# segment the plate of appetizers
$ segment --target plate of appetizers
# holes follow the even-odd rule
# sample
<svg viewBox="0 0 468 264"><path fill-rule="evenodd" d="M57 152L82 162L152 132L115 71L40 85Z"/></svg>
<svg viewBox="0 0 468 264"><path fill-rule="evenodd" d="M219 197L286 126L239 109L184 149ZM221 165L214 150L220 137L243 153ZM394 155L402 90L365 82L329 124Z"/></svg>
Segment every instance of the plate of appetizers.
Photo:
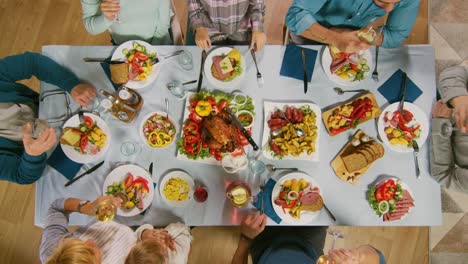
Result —
<svg viewBox="0 0 468 264"><path fill-rule="evenodd" d="M293 172L284 176L278 180L272 190L272 205L276 213L285 223L299 225L311 223L319 214L324 205L324 203L320 188L317 182L309 175L299 172Z"/></svg>
<svg viewBox="0 0 468 264"><path fill-rule="evenodd" d="M413 104L408 102L404 103L403 115L398 110L399 102L390 105L382 111L377 124L379 135L383 142L391 149L398 152L413 152L412 142L415 140L420 148L425 142L429 133L429 123L426 115L420 108Z"/></svg>
<svg viewBox="0 0 468 264"><path fill-rule="evenodd" d="M84 124L83 122L81 125L78 114L74 115L66 121L62 128L62 134L60 138L60 146L67 157L78 163L90 163L95 162L103 158L109 147L111 139L110 130L104 120L98 116L90 113L83 113Z"/></svg>
<svg viewBox="0 0 468 264"><path fill-rule="evenodd" d="M158 54L155 48L150 44L140 40L131 40L122 44L116 48L111 58L112 61L125 61L125 63L111 65L111 71L112 79L114 80L119 79L118 84L125 84L126 87L134 89L139 89L145 87L154 81L159 74L160 68L160 63L156 63L158 60Z"/></svg>
<svg viewBox="0 0 468 264"><path fill-rule="evenodd" d="M269 159L278 159L301 160L319 161L319 145L320 123L318 119L321 115L321 110L317 105L307 102L291 102L287 103L266 101L264 103L264 112L266 117L264 123L264 127L262 145L265 146L263 152L264 156ZM304 132L304 136L299 136L295 129L299 129ZM288 119L292 124L287 121Z"/></svg>
<svg viewBox="0 0 468 264"><path fill-rule="evenodd" d="M142 120L139 133L141 138L145 144L153 148L163 148L168 146L174 141L176 133L176 128L173 121L169 118L166 117L166 113L162 112L153 112L146 115Z"/></svg>
<svg viewBox="0 0 468 264"><path fill-rule="evenodd" d="M329 45L324 47L322 54L322 66L327 77L332 81L339 85L348 86L355 85L369 76L370 70L372 67L372 57L369 49L354 53L348 53L342 52L334 46Z"/></svg>
<svg viewBox="0 0 468 264"><path fill-rule="evenodd" d="M153 200L154 190L153 181L148 171L138 166L130 164L125 164L114 169L106 178L103 185L103 194L113 196L121 200L121 204L120 208L117 208L117 215L128 217L138 215L149 207Z"/></svg>
<svg viewBox="0 0 468 264"><path fill-rule="evenodd" d="M367 193L367 199L369 204L379 218L381 218L384 222L401 220L408 215L415 206L414 196L408 185L399 179L394 177L389 177L379 181L378 183L370 187Z"/></svg>
<svg viewBox="0 0 468 264"><path fill-rule="evenodd" d="M223 89L227 89L232 88L237 86L241 83L245 76L245 61L240 51L235 48L229 47L219 47L211 50L208 54L205 61L204 68L204 73L208 81L213 85L219 88Z"/></svg>

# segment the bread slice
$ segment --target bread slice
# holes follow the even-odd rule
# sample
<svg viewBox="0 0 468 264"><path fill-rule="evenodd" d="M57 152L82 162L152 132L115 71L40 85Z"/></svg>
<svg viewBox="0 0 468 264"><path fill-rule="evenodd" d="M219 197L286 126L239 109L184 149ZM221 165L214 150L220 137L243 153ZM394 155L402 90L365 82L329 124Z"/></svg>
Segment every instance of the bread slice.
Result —
<svg viewBox="0 0 468 264"><path fill-rule="evenodd" d="M126 63L122 63L118 64L112 64L110 65L111 79L115 84L124 84L128 82L129 80L129 65Z"/></svg>
<svg viewBox="0 0 468 264"><path fill-rule="evenodd" d="M323 202L323 198L320 196L319 196L314 203L305 205L303 203L300 208L301 210L310 211L318 211L322 209L324 204Z"/></svg>
<svg viewBox="0 0 468 264"><path fill-rule="evenodd" d="M82 132L75 128L67 127L65 129L64 127L63 133L60 139L60 143L64 145L66 145L74 147L79 147L81 138Z"/></svg>
<svg viewBox="0 0 468 264"><path fill-rule="evenodd" d="M348 172L354 172L359 170L367 166L369 164L368 163L364 155L360 153L352 153L352 154L342 157L343 162Z"/></svg>

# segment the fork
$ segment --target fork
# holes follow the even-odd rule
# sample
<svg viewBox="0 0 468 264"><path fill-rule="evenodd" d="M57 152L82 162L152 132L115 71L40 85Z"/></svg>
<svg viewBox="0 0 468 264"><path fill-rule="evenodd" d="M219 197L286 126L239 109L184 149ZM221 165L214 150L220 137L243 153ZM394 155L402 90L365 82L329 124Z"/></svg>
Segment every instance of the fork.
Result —
<svg viewBox="0 0 468 264"><path fill-rule="evenodd" d="M413 151L414 149L413 153L415 165L415 170L417 178L418 179L420 179L420 172L419 165L418 161L419 147L416 141L414 140L412 141Z"/></svg>
<svg viewBox="0 0 468 264"><path fill-rule="evenodd" d="M377 82L379 81L377 68L378 64L379 47L380 46L376 46L376 52L375 59L376 61L374 70L372 74L372 79Z"/></svg>
<svg viewBox="0 0 468 264"><path fill-rule="evenodd" d="M264 81L262 75L259 70L258 68L255 52L255 50L253 49L250 50L255 66L256 66L257 74L257 82L260 88L264 83ZM255 48L256 50L256 45Z"/></svg>

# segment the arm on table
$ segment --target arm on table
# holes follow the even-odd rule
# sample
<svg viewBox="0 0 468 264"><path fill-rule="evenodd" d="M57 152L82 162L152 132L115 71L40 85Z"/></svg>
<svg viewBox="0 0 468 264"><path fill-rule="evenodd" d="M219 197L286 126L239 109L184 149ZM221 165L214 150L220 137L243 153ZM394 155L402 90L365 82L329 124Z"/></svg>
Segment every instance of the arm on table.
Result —
<svg viewBox="0 0 468 264"><path fill-rule="evenodd" d="M387 21L386 25L383 29L381 39L377 43L381 42L381 46L385 48L394 48L399 47L404 40L408 37L413 27L416 20L418 14L419 4L420 0L409 0L407 1L401 1L399 6L390 12Z"/></svg>
<svg viewBox="0 0 468 264"><path fill-rule="evenodd" d="M108 20L101 11L100 7L101 1L99 0L81 0L82 10L82 17L84 25L87 31L92 35L96 35L105 31L112 25L113 21Z"/></svg>
<svg viewBox="0 0 468 264"><path fill-rule="evenodd" d="M27 52L25 53L6 57L0 60L0 80L10 82L14 82L25 79L32 78L30 77L35 76L40 80L55 85L69 92L79 83L79 79L70 71L49 58L37 53Z"/></svg>
<svg viewBox="0 0 468 264"><path fill-rule="evenodd" d="M431 174L437 182L449 189L460 191L468 192L468 170L457 166L455 163L451 140L451 138L445 138L440 135L440 131L443 123L447 123L451 125L449 119L437 118L432 119L431 130L430 166Z"/></svg>
<svg viewBox="0 0 468 264"><path fill-rule="evenodd" d="M46 159L47 157L45 153L38 156L32 156L24 152L20 157L15 153L8 153L2 152L0 155L0 179L21 184L29 184L34 182L38 180L41 176L44 169L46 165Z"/></svg>
<svg viewBox="0 0 468 264"><path fill-rule="evenodd" d="M314 3L308 2L308 4L306 0L296 0L290 7L286 15L286 25L294 34L303 36L303 37L324 43L330 43L330 33L333 34L334 32L320 25L315 18L314 14L320 10L326 1L322 0L318 1L314 1Z"/></svg>

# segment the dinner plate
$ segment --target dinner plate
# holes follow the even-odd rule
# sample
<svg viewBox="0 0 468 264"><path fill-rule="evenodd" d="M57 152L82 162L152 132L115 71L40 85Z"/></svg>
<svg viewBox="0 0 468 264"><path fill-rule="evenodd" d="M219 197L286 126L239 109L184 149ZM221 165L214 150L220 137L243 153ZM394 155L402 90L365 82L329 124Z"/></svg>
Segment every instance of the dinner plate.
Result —
<svg viewBox="0 0 468 264"><path fill-rule="evenodd" d="M213 61L213 56L226 55L234 48L230 47L217 47L219 48L212 49L207 55L204 65L204 73L208 81L213 85L219 88L224 89L228 89L236 87L240 85L243 80L245 76L246 67L245 60L244 56L241 56L241 64L242 70L241 74L237 77L230 81L225 82L215 79L211 73L211 69Z"/></svg>
<svg viewBox="0 0 468 264"><path fill-rule="evenodd" d="M290 180L295 179L299 180L302 178L309 183L311 183L314 187L318 187L320 195L322 195L321 189L316 180L310 176L304 173L300 172L293 172L284 176L278 180L272 190L271 200L273 208L278 216L287 224L300 225L308 224L316 218L320 214L321 210L313 212L311 211L307 211L301 210L301 215L300 219L292 217L288 212L284 213L282 207L275 204L274 202L279 196L281 190L281 186L286 180Z"/></svg>
<svg viewBox="0 0 468 264"><path fill-rule="evenodd" d="M262 146L267 146L270 138L270 129L267 122L271 115L275 110L277 108L283 111L288 106L298 107L306 105L310 107L314 112L316 116L317 136L315 143L316 150L310 155L304 152L300 155L296 157L289 155L282 158L284 160L298 160L319 161L319 149L320 131L322 122L320 121L321 115L321 109L315 104L308 102L287 102L289 103L278 102L264 101L264 112L265 116L264 121L262 141ZM275 160L280 159L273 156L272 151L264 147L263 148L263 154L265 158Z"/></svg>
<svg viewBox="0 0 468 264"><path fill-rule="evenodd" d="M193 178L187 173L181 170L176 170L168 173L164 176L160 183L159 187L159 191L163 201L170 206L179 207L184 207L187 205L192 201L193 197L193 193L195 184ZM172 178L177 178L177 177L187 182L189 189L188 199L184 201L171 201L167 199L163 192L165 186L168 181Z"/></svg>
<svg viewBox="0 0 468 264"><path fill-rule="evenodd" d="M146 115L142 120L139 126L139 134L141 139L145 145L150 147L153 148L165 148L171 145L175 141L175 137L177 132L177 127L175 124L175 123L171 117L168 118L174 127L176 131L172 138L173 138L170 144L167 145L162 147L154 147L149 144L147 139L144 134L143 130L145 122L149 119L152 115L157 114L165 117L167 112L155 111Z"/></svg>
<svg viewBox="0 0 468 264"><path fill-rule="evenodd" d="M322 51L322 66L325 73L328 78L335 83L340 85L347 86L354 86L368 78L370 74L370 71L364 72L364 79L360 81L343 80L338 76L334 74L332 74L330 70L330 66L332 62L332 59L328 45L326 45ZM363 58L367 59L367 64L369 67L369 69L373 69L373 64L372 57L371 53L369 49L368 49L364 51Z"/></svg>
<svg viewBox="0 0 468 264"><path fill-rule="evenodd" d="M103 185L103 195L106 195L107 187L115 183L124 181L128 173L130 173L136 178L139 176L145 178L148 182L149 191L143 199L144 205L143 211L136 207L129 209L125 209L117 208L117 215L127 217L138 215L149 207L153 200L154 192L153 181L151 176L148 171L136 165L130 164L126 164L118 167L111 171L109 175L106 178Z"/></svg>
<svg viewBox="0 0 468 264"><path fill-rule="evenodd" d="M133 49L133 42L136 42L141 45L145 47L148 53L156 53L158 58L158 59L162 60L159 56L160 54L156 51L155 47L146 42L139 40L131 40L122 44L116 48L112 55L111 60L115 60L126 61L126 56L122 52L124 48L129 50ZM129 80L125 85L126 87L134 89L140 89L145 87L152 83L156 79L159 74L160 68L160 62L153 66L151 73L147 75L147 79L143 81L139 81Z"/></svg>
<svg viewBox="0 0 468 264"><path fill-rule="evenodd" d="M414 207L410 207L407 213L400 218L400 219L386 222L395 222L400 221L407 217L413 209L414 208L416 207L416 203L414 195L412 191L408 185L400 179L396 177L385 177L376 183L374 186L377 188L378 185L383 182L390 179L393 179L395 182L399 180L401 181L401 184L402 190L407 190L413 199L413 201ZM372 211L375 215L376 216L383 221L383 214L380 218L373 209L371 205L368 203Z"/></svg>
<svg viewBox="0 0 468 264"><path fill-rule="evenodd" d="M83 154L75 150L74 147L62 144L60 146L65 154L68 158L75 162L84 164L88 163L92 163L97 161L103 158L107 151L110 145L111 137L110 130L105 121L98 116L90 113L85 113L82 115L90 117L96 122L98 126L107 137L106 141L103 148L96 154L94 155L87 154ZM70 127L77 128L80 124L78 113L67 120L61 128Z"/></svg>
<svg viewBox="0 0 468 264"><path fill-rule="evenodd" d="M399 101L390 105L384 109L379 117L377 125L379 135L384 144L394 151L404 153L413 152L413 148L405 146L399 145L392 145L389 141L385 132L384 133L385 127L385 123L384 121L385 113L390 111L389 115L398 109ZM423 144L424 144L428 136L429 132L429 123L426 115L419 107L414 104L405 101L404 105L404 109L410 111L414 115L414 119L421 125L421 132L420 136L416 141L420 149Z"/></svg>

